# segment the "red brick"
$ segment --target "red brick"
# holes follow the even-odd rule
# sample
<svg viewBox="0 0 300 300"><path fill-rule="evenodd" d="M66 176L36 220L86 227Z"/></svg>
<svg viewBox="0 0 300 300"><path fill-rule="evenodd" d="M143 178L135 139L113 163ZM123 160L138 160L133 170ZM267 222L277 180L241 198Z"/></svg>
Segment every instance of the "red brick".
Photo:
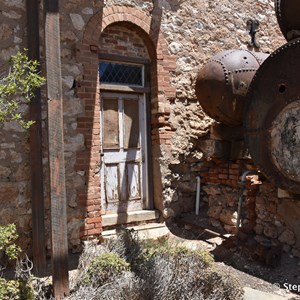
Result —
<svg viewBox="0 0 300 300"><path fill-rule="evenodd" d="M90 212L88 213L88 217L91 218L101 217L101 212L99 211L93 211L95 212Z"/></svg>
<svg viewBox="0 0 300 300"><path fill-rule="evenodd" d="M239 175L240 173L238 169L229 169L229 174L234 175Z"/></svg>
<svg viewBox="0 0 300 300"><path fill-rule="evenodd" d="M88 235L88 231L87 230L83 230L81 231L80 232L80 237L84 237Z"/></svg>
<svg viewBox="0 0 300 300"><path fill-rule="evenodd" d="M91 229L95 228L94 223L92 224L85 224L84 226L80 227L80 231L90 230Z"/></svg>
<svg viewBox="0 0 300 300"><path fill-rule="evenodd" d="M102 228L102 222L99 222L94 224L95 228Z"/></svg>
<svg viewBox="0 0 300 300"><path fill-rule="evenodd" d="M97 235L102 233L102 229L100 228L93 228L95 229L91 229L87 231L87 234L90 235Z"/></svg>
<svg viewBox="0 0 300 300"><path fill-rule="evenodd" d="M94 217L96 218L91 218L87 219L87 223L89 224L92 223L101 222L102 221L102 217Z"/></svg>

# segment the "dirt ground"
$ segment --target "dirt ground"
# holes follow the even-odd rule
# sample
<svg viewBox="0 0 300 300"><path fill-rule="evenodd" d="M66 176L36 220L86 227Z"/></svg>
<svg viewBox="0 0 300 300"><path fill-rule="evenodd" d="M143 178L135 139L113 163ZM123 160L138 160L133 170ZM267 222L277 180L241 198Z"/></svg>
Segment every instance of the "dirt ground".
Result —
<svg viewBox="0 0 300 300"><path fill-rule="evenodd" d="M167 224L175 239L191 243L201 244L201 248L205 249L213 254L216 262L215 267L223 272L231 274L238 278L243 287L248 287L262 291L271 293L286 297L286 299L293 300L300 299L300 293L288 290L287 286L292 290L292 285L296 285L300 287L300 260L297 258L276 248L258 246L254 239L249 238L242 241L234 236L231 237L220 230L217 232L216 228L209 225L208 221L205 217L197 216L193 214L186 214L178 218L174 222Z"/></svg>

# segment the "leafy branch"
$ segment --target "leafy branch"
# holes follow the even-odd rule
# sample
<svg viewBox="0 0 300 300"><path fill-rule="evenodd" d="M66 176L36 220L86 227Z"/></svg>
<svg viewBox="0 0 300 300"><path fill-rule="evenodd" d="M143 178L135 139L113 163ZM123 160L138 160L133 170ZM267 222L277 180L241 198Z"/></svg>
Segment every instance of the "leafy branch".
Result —
<svg viewBox="0 0 300 300"><path fill-rule="evenodd" d="M23 128L27 129L35 122L30 120L28 121L23 118L20 112L19 108L21 104L30 102L35 95L35 91L45 83L45 77L40 76L38 68L39 64L36 60L29 60L25 49L24 53L19 52L10 58L10 67L9 74L0 80L0 123L11 121L17 121Z"/></svg>
<svg viewBox="0 0 300 300"><path fill-rule="evenodd" d="M16 259L21 250L20 247L15 244L16 239L17 241L18 235L16 229L16 225L14 224L9 224L4 226L0 226L0 252L3 250L10 260Z"/></svg>

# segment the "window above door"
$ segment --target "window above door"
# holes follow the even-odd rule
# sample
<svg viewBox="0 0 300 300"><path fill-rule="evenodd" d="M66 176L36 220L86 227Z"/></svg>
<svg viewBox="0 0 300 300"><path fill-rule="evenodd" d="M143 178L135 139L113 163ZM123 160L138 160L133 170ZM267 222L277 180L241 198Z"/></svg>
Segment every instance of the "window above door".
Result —
<svg viewBox="0 0 300 300"><path fill-rule="evenodd" d="M99 70L100 80L101 84L110 84L130 86L137 87L144 87L144 66L139 64L133 64L117 62L105 61L100 61L99 66Z"/></svg>
<svg viewBox="0 0 300 300"><path fill-rule="evenodd" d="M100 88L102 91L106 91L144 93L150 93L150 80L149 67L150 61L146 59L142 58L135 58L123 56L114 55L110 54L99 54L99 74Z"/></svg>

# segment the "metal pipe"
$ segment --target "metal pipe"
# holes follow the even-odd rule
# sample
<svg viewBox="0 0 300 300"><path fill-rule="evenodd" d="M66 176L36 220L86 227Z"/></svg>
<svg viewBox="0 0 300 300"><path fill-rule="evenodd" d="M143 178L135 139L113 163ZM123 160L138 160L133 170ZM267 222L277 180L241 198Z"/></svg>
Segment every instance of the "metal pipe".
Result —
<svg viewBox="0 0 300 300"><path fill-rule="evenodd" d="M244 172L241 179L241 182L238 183L241 185L241 190L238 205L237 219L236 224L237 231L236 232L236 236L238 236L238 233L240 224L241 214L243 199L243 194L246 183L246 177L250 175L257 175L259 174L258 171L254 170L248 170Z"/></svg>
<svg viewBox="0 0 300 300"><path fill-rule="evenodd" d="M246 177L250 175L259 175L259 172L255 170L248 170L244 172L242 176L241 182L240 183L244 185L246 184Z"/></svg>
<svg viewBox="0 0 300 300"><path fill-rule="evenodd" d="M200 176L197 176L196 178L197 182L197 186L196 199L196 203L195 214L198 215L199 215L200 201L200 192L201 180Z"/></svg>

